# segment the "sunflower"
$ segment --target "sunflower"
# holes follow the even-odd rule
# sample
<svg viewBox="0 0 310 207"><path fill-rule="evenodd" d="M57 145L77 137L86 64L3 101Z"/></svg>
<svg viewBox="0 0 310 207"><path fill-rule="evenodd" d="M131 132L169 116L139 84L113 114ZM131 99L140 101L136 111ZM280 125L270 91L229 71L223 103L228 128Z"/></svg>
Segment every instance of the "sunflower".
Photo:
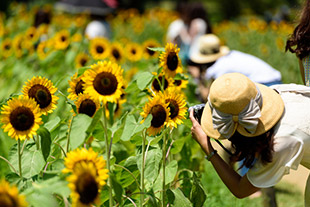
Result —
<svg viewBox="0 0 310 207"><path fill-rule="evenodd" d="M143 52L142 48L139 44L135 43L128 43L125 48L125 52L127 59L133 62L139 61L142 58Z"/></svg>
<svg viewBox="0 0 310 207"><path fill-rule="evenodd" d="M72 37L72 42L81 42L83 38L82 34L78 33L75 33Z"/></svg>
<svg viewBox="0 0 310 207"><path fill-rule="evenodd" d="M34 27L30 27L26 30L25 35L25 40L30 42L33 43L38 40L39 36L36 28Z"/></svg>
<svg viewBox="0 0 310 207"><path fill-rule="evenodd" d="M13 40L13 45L12 43L14 51L16 57L18 58L22 57L23 53L23 46L22 48L23 36L20 34L19 34L15 36Z"/></svg>
<svg viewBox="0 0 310 207"><path fill-rule="evenodd" d="M24 96L19 96L18 98L14 98L8 101L7 104L2 106L1 117L1 121L3 124L2 128L4 128L4 132L8 132L8 135L13 138L23 140L33 137L38 129L40 124L42 124L41 115L38 104L32 99Z"/></svg>
<svg viewBox="0 0 310 207"><path fill-rule="evenodd" d="M105 103L110 102L116 102L120 98L122 94L123 78L123 70L118 64L107 61L100 61L96 64L91 65L91 69L85 71L85 75L82 79L85 83L84 87L85 93L87 93L105 104Z"/></svg>
<svg viewBox="0 0 310 207"><path fill-rule="evenodd" d="M174 86L175 86L180 89L182 89L186 88L188 84L188 80L184 79L178 79L177 81L175 78L173 82ZM187 76L184 77L187 78Z"/></svg>
<svg viewBox="0 0 310 207"><path fill-rule="evenodd" d="M122 111L122 106L126 101L127 103L127 99L126 98L122 98L118 100L116 104L116 107L114 111L114 115L112 116L116 117L119 117L121 115ZM109 119L110 117L110 113L108 108L108 104L105 105L106 111L106 115Z"/></svg>
<svg viewBox="0 0 310 207"><path fill-rule="evenodd" d="M170 112L168 107L168 103L165 103L165 98L164 98L162 93L160 91L155 97L151 98L149 98L149 100L145 105L143 109L143 112L140 113L144 120L150 113L152 116L151 126L147 129L147 132L150 136L155 135L161 132L162 128L167 124L169 118ZM143 119L142 122L144 121Z"/></svg>
<svg viewBox="0 0 310 207"><path fill-rule="evenodd" d="M42 60L46 58L51 52L51 48L49 48L50 43L48 42L49 40L45 41L40 42L37 48L37 53L38 57Z"/></svg>
<svg viewBox="0 0 310 207"><path fill-rule="evenodd" d="M90 41L90 53L92 57L96 60L103 59L107 58L109 54L109 44L108 40L102 37L94 38Z"/></svg>
<svg viewBox="0 0 310 207"><path fill-rule="evenodd" d="M54 38L54 45L55 49L62 50L66 49L69 46L70 42L70 35L69 31L65 30L60 30L62 31L57 32L54 37L53 40Z"/></svg>
<svg viewBox="0 0 310 207"><path fill-rule="evenodd" d="M75 73L71 78L71 80L67 82L69 82L69 86L68 91L70 94L69 93L68 98L72 100L76 100L79 94L83 94L84 92L83 86L85 82L82 79L83 75L82 75L78 77L78 73Z"/></svg>
<svg viewBox="0 0 310 207"><path fill-rule="evenodd" d="M52 112L56 107L58 97L54 95L57 90L57 88L53 86L53 83L49 80L44 77L38 76L40 77L34 77L30 80L28 80L23 87L22 92L24 96L27 96L31 98L34 98L35 100L39 105L40 110L43 114L47 115L47 114Z"/></svg>
<svg viewBox="0 0 310 207"><path fill-rule="evenodd" d="M84 148L80 149L77 149L68 153L64 161L65 166L66 168L61 172L66 173L72 173L67 179L69 183L68 185L71 190L71 195L73 203L73 206L88 206L91 204L98 204L100 201L100 193L102 186L104 186L108 177L108 170L104 169L106 165L105 161L102 156L100 156L90 148L89 150Z"/></svg>
<svg viewBox="0 0 310 207"><path fill-rule="evenodd" d="M81 114L85 114L91 117L93 117L93 116L98 109L100 108L100 104L99 101L93 98L87 94L80 94L79 93L78 98L75 102L76 107L77 109L77 113Z"/></svg>
<svg viewBox="0 0 310 207"><path fill-rule="evenodd" d="M110 44L110 54L109 56L111 60L117 62L117 63L121 63L123 60L124 59L123 48L120 43L116 42L112 42L114 43Z"/></svg>
<svg viewBox="0 0 310 207"><path fill-rule="evenodd" d="M6 58L7 58L12 55L13 49L12 44L12 40L9 38L7 38L3 40L1 47L1 52L3 57Z"/></svg>
<svg viewBox="0 0 310 207"><path fill-rule="evenodd" d="M158 52L153 51L147 48L155 48L160 46L158 42L157 41L153 39L150 39L148 40L143 43L144 53L144 57L147 59L153 58L157 58L158 56Z"/></svg>
<svg viewBox="0 0 310 207"><path fill-rule="evenodd" d="M86 65L89 60L89 56L87 54L83 53L79 53L76 57L75 60L76 68L78 68L86 66Z"/></svg>
<svg viewBox="0 0 310 207"><path fill-rule="evenodd" d="M173 77L177 74L175 73L181 73L182 71L181 59L180 59L178 54L180 50L181 49L177 48L177 45L173 45L172 43L167 43L165 48L165 52L161 53L160 57L160 66L163 67L163 72L168 75L168 76Z"/></svg>
<svg viewBox="0 0 310 207"><path fill-rule="evenodd" d="M151 86L151 92L156 93L160 92L161 90L161 86L163 83L163 88L164 92L167 88L169 88L173 86L173 79L169 77L163 76L165 75L159 74L157 78L154 78L154 79ZM152 73L156 76L158 74L156 73ZM164 81L163 79L164 77Z"/></svg>
<svg viewBox="0 0 310 207"><path fill-rule="evenodd" d="M171 127L177 128L177 125L179 125L183 123L183 121L181 120L185 119L185 115L187 111L186 103L184 94L178 89L174 87L172 87L170 88L164 92L165 102L168 103L168 106L170 110L169 120L167 124L168 127L173 128Z"/></svg>
<svg viewBox="0 0 310 207"><path fill-rule="evenodd" d="M133 79L134 75L140 70L136 67L133 67L129 69L130 70L125 71L125 75L124 77L127 82L129 82Z"/></svg>
<svg viewBox="0 0 310 207"><path fill-rule="evenodd" d="M28 206L26 202L25 197L24 195L20 195L16 186L10 186L10 184L8 182L3 179L3 180L0 181L0 206L3 207L26 207Z"/></svg>

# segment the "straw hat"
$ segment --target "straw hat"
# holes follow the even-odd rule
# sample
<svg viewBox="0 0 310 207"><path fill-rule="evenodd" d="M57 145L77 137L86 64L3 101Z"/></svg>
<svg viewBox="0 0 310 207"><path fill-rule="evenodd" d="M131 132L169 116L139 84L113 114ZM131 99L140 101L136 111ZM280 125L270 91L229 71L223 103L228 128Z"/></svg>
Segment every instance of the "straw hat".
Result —
<svg viewBox="0 0 310 207"><path fill-rule="evenodd" d="M216 61L219 58L229 53L229 48L226 46L221 46L220 44L220 40L216 35L212 34L206 34L199 37L197 47L199 48L193 49L194 51L190 55L190 59L192 62L200 64L204 64Z"/></svg>
<svg viewBox="0 0 310 207"><path fill-rule="evenodd" d="M239 73L229 73L223 75L215 80L210 87L209 99L202 114L201 125L204 132L210 137L217 139L227 139L231 137L236 130L242 135L249 137L252 137L260 135L271 129L280 119L284 111L284 103L280 95L272 89L264 85L252 82L251 80L244 75Z"/></svg>

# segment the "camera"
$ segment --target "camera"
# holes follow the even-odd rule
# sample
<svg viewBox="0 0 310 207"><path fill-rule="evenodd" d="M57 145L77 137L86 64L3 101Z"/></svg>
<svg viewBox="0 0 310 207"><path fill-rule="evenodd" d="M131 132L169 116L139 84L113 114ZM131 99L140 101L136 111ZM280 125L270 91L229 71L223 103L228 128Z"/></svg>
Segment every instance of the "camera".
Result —
<svg viewBox="0 0 310 207"><path fill-rule="evenodd" d="M188 109L188 113L190 113L191 110L194 110L194 116L199 123L201 123L201 119L203 110L204 110L205 104L200 104L192 106Z"/></svg>

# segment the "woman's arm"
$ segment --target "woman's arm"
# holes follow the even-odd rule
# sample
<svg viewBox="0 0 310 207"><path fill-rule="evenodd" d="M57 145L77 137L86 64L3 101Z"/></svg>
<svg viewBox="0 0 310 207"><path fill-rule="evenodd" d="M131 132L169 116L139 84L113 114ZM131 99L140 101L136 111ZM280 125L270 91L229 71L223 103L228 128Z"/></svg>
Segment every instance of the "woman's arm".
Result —
<svg viewBox="0 0 310 207"><path fill-rule="evenodd" d="M242 177L230 166L216 153L210 160L213 166L223 182L228 188L232 193L232 194L238 198L243 198L249 196L260 189L254 186L248 181L247 176ZM210 155L214 150L211 144L210 139L204 132L201 127L197 120L193 117L193 109L190 112L190 120L192 121L193 125L191 129L193 138L196 140L206 154L206 155Z"/></svg>

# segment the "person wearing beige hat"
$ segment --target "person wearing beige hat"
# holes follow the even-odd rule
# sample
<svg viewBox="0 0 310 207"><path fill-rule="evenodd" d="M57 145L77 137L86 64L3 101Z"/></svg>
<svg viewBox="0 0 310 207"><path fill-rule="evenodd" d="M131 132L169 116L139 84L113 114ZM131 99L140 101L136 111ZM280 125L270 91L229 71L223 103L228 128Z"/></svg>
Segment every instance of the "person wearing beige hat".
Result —
<svg viewBox="0 0 310 207"><path fill-rule="evenodd" d="M199 42L195 48L190 51L190 56L189 71L192 75L197 80L199 87L199 92L203 97L201 98L205 101L208 94L208 87L213 80L219 77L224 74L229 73L235 72L242 73L253 81L269 86L275 84L281 83L281 73L277 70L264 61L252 55L239 51L235 50L231 50L226 46L221 44L220 39L216 35L212 34L207 34L200 37L198 41Z"/></svg>
<svg viewBox="0 0 310 207"><path fill-rule="evenodd" d="M244 75L239 73L229 73L223 75L215 80L210 87L209 99L206 103L202 113L200 123L195 119L193 110L190 111L190 119L193 125L191 129L193 137L198 143L206 154L206 157L212 164L219 176L232 193L238 198L243 198L248 196L263 188L268 188L275 185L281 180L283 176L290 173L290 170L296 170L300 164L310 169L310 110L308 110L310 103L310 90L307 86L292 84L280 84L269 87L252 81ZM212 145L210 138L217 139L227 139L231 142L232 148L232 159L240 161L243 160L243 164L249 168L248 172L242 176L238 173L220 157ZM308 178L305 194L305 206L310 206L310 179Z"/></svg>

